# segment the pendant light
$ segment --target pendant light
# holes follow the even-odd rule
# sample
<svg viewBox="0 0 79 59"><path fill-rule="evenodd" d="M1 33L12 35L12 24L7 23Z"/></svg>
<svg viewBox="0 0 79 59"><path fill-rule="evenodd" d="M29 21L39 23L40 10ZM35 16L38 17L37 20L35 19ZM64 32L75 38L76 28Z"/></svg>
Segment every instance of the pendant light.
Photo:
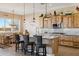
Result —
<svg viewBox="0 0 79 59"><path fill-rule="evenodd" d="M24 2L24 22L25 20L25 7L26 7Z"/></svg>
<svg viewBox="0 0 79 59"><path fill-rule="evenodd" d="M45 5L45 14L44 18L50 18L48 14L47 13L47 2Z"/></svg>
<svg viewBox="0 0 79 59"><path fill-rule="evenodd" d="M45 14L44 18L47 18L47 2L45 5Z"/></svg>
<svg viewBox="0 0 79 59"><path fill-rule="evenodd" d="M35 4L33 2L33 22L35 22Z"/></svg>
<svg viewBox="0 0 79 59"><path fill-rule="evenodd" d="M14 23L14 19L15 13L14 15L14 10L12 10L13 14L13 18L11 26L12 28L16 28L16 25Z"/></svg>
<svg viewBox="0 0 79 59"><path fill-rule="evenodd" d="M45 14L42 14L38 17L50 18L51 18L52 14L50 12L48 15L48 4L47 3L44 3L40 5L45 5Z"/></svg>

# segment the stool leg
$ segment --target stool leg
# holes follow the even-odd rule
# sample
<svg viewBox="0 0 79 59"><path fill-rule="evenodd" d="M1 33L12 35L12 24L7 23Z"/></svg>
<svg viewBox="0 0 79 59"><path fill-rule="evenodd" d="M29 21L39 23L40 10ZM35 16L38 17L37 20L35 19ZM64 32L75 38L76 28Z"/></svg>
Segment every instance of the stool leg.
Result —
<svg viewBox="0 0 79 59"><path fill-rule="evenodd" d="M46 51L46 47L44 47L44 55L45 57L47 52Z"/></svg>
<svg viewBox="0 0 79 59"><path fill-rule="evenodd" d="M26 50L24 48L24 55L26 55Z"/></svg>
<svg viewBox="0 0 79 59"><path fill-rule="evenodd" d="M16 49L16 53L18 49L19 51L19 43L16 43L15 47Z"/></svg>
<svg viewBox="0 0 79 59"><path fill-rule="evenodd" d="M17 45L17 49L19 50L19 42Z"/></svg>
<svg viewBox="0 0 79 59"><path fill-rule="evenodd" d="M24 49L24 43L21 43L22 53Z"/></svg>
<svg viewBox="0 0 79 59"><path fill-rule="evenodd" d="M31 45L31 56L33 52L33 45Z"/></svg>
<svg viewBox="0 0 79 59"><path fill-rule="evenodd" d="M31 55L34 55L34 45L32 43L31 50Z"/></svg>
<svg viewBox="0 0 79 59"><path fill-rule="evenodd" d="M16 50L15 48L16 53L17 51L17 42L15 45Z"/></svg>
<svg viewBox="0 0 79 59"><path fill-rule="evenodd" d="M43 46L43 57L45 53L44 49L45 50Z"/></svg>
<svg viewBox="0 0 79 59"><path fill-rule="evenodd" d="M27 45L24 45L24 55L26 55L27 47Z"/></svg>
<svg viewBox="0 0 79 59"><path fill-rule="evenodd" d="M36 56L39 56L39 47L36 47Z"/></svg>

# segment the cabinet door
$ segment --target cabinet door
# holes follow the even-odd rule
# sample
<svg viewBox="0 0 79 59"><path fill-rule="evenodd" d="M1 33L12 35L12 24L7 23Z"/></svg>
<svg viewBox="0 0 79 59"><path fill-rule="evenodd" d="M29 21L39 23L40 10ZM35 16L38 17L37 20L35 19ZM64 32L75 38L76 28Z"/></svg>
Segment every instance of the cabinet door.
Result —
<svg viewBox="0 0 79 59"><path fill-rule="evenodd" d="M48 18L40 17L39 20L40 24L39 22L41 28L51 28L52 26L52 18Z"/></svg>
<svg viewBox="0 0 79 59"><path fill-rule="evenodd" d="M79 28L79 14L75 14L74 17L74 26L75 28Z"/></svg>
<svg viewBox="0 0 79 59"><path fill-rule="evenodd" d="M53 16L52 19L52 24L56 24L57 23L56 16Z"/></svg>
<svg viewBox="0 0 79 59"><path fill-rule="evenodd" d="M78 27L77 26L77 15L75 13L74 18L74 28Z"/></svg>
<svg viewBox="0 0 79 59"><path fill-rule="evenodd" d="M60 24L62 19L61 20L61 16L57 16L57 24Z"/></svg>
<svg viewBox="0 0 79 59"><path fill-rule="evenodd" d="M63 26L64 28L68 28L68 16L64 16L63 19Z"/></svg>
<svg viewBox="0 0 79 59"><path fill-rule="evenodd" d="M44 28L51 28L52 26L52 22L51 18L45 18L44 21Z"/></svg>
<svg viewBox="0 0 79 59"><path fill-rule="evenodd" d="M72 15L67 15L69 16L64 16L63 20L64 28L72 28L73 26L73 19Z"/></svg>
<svg viewBox="0 0 79 59"><path fill-rule="evenodd" d="M44 20L44 28L48 28L48 20Z"/></svg>
<svg viewBox="0 0 79 59"><path fill-rule="evenodd" d="M73 15L69 15L71 16L68 16L68 28L72 28L73 26Z"/></svg>
<svg viewBox="0 0 79 59"><path fill-rule="evenodd" d="M39 25L42 29L43 25L43 17L40 17L39 20L40 24L39 22Z"/></svg>
<svg viewBox="0 0 79 59"><path fill-rule="evenodd" d="M79 29L79 13L77 16L77 26Z"/></svg>

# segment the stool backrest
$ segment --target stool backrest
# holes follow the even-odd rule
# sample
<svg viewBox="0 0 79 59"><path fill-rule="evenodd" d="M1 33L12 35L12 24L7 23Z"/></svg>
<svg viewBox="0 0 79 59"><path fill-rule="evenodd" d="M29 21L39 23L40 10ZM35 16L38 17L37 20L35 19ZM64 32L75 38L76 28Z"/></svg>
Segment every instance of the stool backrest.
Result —
<svg viewBox="0 0 79 59"><path fill-rule="evenodd" d="M24 41L27 45L29 42L29 35L23 35Z"/></svg>
<svg viewBox="0 0 79 59"><path fill-rule="evenodd" d="M36 36L37 40L37 44L36 42L37 45L42 45L42 36Z"/></svg>
<svg viewBox="0 0 79 59"><path fill-rule="evenodd" d="M20 41L20 37L19 34L16 34L15 37L15 41L18 42Z"/></svg>

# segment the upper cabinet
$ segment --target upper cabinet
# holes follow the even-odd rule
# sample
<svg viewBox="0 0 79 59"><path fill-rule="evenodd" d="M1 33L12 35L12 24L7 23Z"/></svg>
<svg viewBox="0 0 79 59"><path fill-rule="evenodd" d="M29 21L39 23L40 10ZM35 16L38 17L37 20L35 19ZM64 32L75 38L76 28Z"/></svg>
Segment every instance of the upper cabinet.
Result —
<svg viewBox="0 0 79 59"><path fill-rule="evenodd" d="M42 16L40 19L40 26L44 28L52 28L53 26L53 24L57 24L58 26L62 26L64 28L79 28L79 13L75 13L77 14L65 15L61 16L63 15L52 16L51 18L44 19Z"/></svg>
<svg viewBox="0 0 79 59"><path fill-rule="evenodd" d="M52 26L52 18L50 17L46 18L40 17L40 27L43 28L51 28Z"/></svg>

